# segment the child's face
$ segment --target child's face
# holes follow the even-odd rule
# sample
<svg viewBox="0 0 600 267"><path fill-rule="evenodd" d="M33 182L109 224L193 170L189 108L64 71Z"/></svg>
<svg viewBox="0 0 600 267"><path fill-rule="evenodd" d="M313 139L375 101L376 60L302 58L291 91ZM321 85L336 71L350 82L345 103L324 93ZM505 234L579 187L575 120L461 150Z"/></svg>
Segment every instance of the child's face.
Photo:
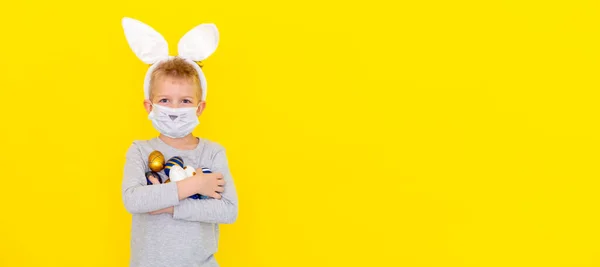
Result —
<svg viewBox="0 0 600 267"><path fill-rule="evenodd" d="M197 87L191 81L165 76L167 77L162 77L154 81L152 87L151 99L143 101L148 114L152 109L151 104L160 105L172 108L181 108L198 107L197 116L200 116L205 106L205 102L200 100L198 97Z"/></svg>

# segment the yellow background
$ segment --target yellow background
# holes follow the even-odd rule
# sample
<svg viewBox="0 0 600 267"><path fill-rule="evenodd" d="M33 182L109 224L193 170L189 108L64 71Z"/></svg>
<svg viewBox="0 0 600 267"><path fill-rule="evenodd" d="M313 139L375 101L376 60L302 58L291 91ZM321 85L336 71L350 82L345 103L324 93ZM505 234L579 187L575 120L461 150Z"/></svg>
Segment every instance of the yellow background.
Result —
<svg viewBox="0 0 600 267"><path fill-rule="evenodd" d="M156 135L142 107L142 82L146 68L129 49L120 25L123 15L146 21L165 36L174 55L178 38L198 23L215 22L222 34L219 49L204 63L209 86L207 108L195 133L226 146L240 201L239 219L234 225L223 225L218 261L225 266L600 266L599 167L600 6L598 1L432 1L364 1L353 3L346 1L133 1L3 1L0 5L1 42L0 78L0 158L2 165L0 192L0 266L128 266L130 217L122 205L120 188L126 149L134 139L149 139Z"/></svg>

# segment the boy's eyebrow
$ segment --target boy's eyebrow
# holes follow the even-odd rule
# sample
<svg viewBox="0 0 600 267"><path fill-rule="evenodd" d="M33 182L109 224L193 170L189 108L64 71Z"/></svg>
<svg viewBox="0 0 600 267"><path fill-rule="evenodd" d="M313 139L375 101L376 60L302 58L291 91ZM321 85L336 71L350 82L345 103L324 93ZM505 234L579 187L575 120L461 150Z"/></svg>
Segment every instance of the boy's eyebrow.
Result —
<svg viewBox="0 0 600 267"><path fill-rule="evenodd" d="M157 98L161 98L165 97L163 98L167 98L170 96L166 95L156 95ZM193 98L193 96L182 96L182 98Z"/></svg>

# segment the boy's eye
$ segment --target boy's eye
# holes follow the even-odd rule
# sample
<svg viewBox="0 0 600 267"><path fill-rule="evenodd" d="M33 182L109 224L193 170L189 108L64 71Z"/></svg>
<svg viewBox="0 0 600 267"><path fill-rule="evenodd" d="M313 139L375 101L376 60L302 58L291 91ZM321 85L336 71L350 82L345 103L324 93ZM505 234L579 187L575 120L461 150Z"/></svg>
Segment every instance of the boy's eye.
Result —
<svg viewBox="0 0 600 267"><path fill-rule="evenodd" d="M183 100L183 102L187 104L191 104L193 102L191 100L187 99Z"/></svg>
<svg viewBox="0 0 600 267"><path fill-rule="evenodd" d="M164 103L165 103L169 100L162 98L164 99L160 99L159 102Z"/></svg>

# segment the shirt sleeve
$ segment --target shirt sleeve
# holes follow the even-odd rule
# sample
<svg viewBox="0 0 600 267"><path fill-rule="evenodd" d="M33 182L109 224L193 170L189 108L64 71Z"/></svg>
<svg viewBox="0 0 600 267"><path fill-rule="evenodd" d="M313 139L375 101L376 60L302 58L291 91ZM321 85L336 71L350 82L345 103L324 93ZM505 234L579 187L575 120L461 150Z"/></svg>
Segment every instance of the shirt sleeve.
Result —
<svg viewBox="0 0 600 267"><path fill-rule="evenodd" d="M179 204L178 192L176 183L172 183L152 185L147 185L145 176L146 166L146 161L137 145L134 143L129 148L126 154L126 159L122 184L122 197L126 210L131 213L146 213L177 205Z"/></svg>
<svg viewBox="0 0 600 267"><path fill-rule="evenodd" d="M238 213L238 201L237 194L233 179L228 165L228 161L224 149L220 149L215 155L213 164L211 171L215 173L222 173L225 183L221 199L185 199L180 201L179 205L174 207L173 218L183 220L209 223L230 224L236 221Z"/></svg>

